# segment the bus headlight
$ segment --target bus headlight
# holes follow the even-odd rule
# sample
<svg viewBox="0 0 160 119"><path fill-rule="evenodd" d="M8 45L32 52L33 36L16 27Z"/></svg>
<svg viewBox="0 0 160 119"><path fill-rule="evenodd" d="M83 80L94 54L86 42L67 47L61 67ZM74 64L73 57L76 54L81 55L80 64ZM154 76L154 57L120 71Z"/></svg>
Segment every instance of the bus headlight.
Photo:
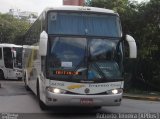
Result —
<svg viewBox="0 0 160 119"><path fill-rule="evenodd" d="M53 88L53 92L56 93L60 93L60 89L55 88L54 90Z"/></svg>
<svg viewBox="0 0 160 119"><path fill-rule="evenodd" d="M67 92L64 90L60 89L51 87L47 87L47 91L57 94L65 94Z"/></svg>
<svg viewBox="0 0 160 119"><path fill-rule="evenodd" d="M123 92L123 89L112 89L114 90L109 90L105 93L110 94L118 94Z"/></svg>
<svg viewBox="0 0 160 119"><path fill-rule="evenodd" d="M112 90L113 95L114 94L117 94L119 92L117 91L119 90L116 89Z"/></svg>

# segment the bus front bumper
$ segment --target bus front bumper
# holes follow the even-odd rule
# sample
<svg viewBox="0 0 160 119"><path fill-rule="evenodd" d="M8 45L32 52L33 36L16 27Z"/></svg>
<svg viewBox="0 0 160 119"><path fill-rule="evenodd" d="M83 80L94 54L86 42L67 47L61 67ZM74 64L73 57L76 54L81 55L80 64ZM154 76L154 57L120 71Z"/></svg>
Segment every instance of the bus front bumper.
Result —
<svg viewBox="0 0 160 119"><path fill-rule="evenodd" d="M46 97L45 105L46 104L48 106L119 106L121 103L122 97L122 93L118 94L106 95L80 95L64 94L56 94L49 92L47 92Z"/></svg>

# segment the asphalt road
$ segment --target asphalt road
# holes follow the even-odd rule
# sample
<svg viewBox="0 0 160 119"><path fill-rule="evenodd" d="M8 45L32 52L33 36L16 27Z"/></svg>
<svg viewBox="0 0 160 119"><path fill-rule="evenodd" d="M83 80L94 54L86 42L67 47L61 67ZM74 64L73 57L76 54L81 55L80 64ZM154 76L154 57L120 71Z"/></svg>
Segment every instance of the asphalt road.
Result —
<svg viewBox="0 0 160 119"><path fill-rule="evenodd" d="M36 118L40 119L47 118L62 119L63 118L74 119L79 118L77 119L86 118L90 119L95 118L115 118L116 115L113 114L124 114L122 113L128 114L126 113L133 114L147 114L157 118L159 118L160 108L160 104L159 102L151 101L133 100L129 99L123 99L122 102L121 106L111 107L102 107L101 109L95 110L97 109L87 108L80 108L70 107L50 108L49 110L43 111L39 108L38 101L35 95L31 92L26 91L24 87L24 85L22 81L1 81L0 83L2 84L2 88L0 88L0 119L4 116L6 116L6 113L13 114L18 114L18 119L21 118ZM14 115L10 115L8 116L12 116Z"/></svg>

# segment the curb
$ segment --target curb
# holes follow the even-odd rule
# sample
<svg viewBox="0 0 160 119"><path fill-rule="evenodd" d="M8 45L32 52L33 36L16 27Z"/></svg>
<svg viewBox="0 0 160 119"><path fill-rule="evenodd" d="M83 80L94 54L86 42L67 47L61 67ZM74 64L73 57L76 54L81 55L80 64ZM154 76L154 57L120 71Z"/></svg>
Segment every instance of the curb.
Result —
<svg viewBox="0 0 160 119"><path fill-rule="evenodd" d="M135 96L127 95L123 95L123 98L132 99L138 100L142 100L155 101L160 101L160 97L146 96Z"/></svg>

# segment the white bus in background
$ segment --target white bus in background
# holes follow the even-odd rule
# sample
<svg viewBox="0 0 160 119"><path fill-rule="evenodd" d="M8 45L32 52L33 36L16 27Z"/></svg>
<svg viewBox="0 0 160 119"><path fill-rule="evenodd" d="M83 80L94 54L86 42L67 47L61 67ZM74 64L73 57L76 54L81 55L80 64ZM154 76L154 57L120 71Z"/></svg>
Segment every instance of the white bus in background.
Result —
<svg viewBox="0 0 160 119"><path fill-rule="evenodd" d="M8 44L2 43L4 44L0 44L0 80L3 79L22 79L22 46L13 44Z"/></svg>
<svg viewBox="0 0 160 119"><path fill-rule="evenodd" d="M37 95L41 109L44 109L48 106L89 106L93 107L110 106L116 106L120 105L122 98L124 81L123 78L123 41L126 40L129 44L129 48L130 58L136 58L137 52L136 44L134 39L130 35L126 35L122 38L122 33L119 16L118 14L111 10L99 8L90 7L74 6L65 6L61 7L49 8L43 11L41 15L28 31L25 36L24 42L24 49L23 54L24 60L24 79L26 88L31 90Z"/></svg>

